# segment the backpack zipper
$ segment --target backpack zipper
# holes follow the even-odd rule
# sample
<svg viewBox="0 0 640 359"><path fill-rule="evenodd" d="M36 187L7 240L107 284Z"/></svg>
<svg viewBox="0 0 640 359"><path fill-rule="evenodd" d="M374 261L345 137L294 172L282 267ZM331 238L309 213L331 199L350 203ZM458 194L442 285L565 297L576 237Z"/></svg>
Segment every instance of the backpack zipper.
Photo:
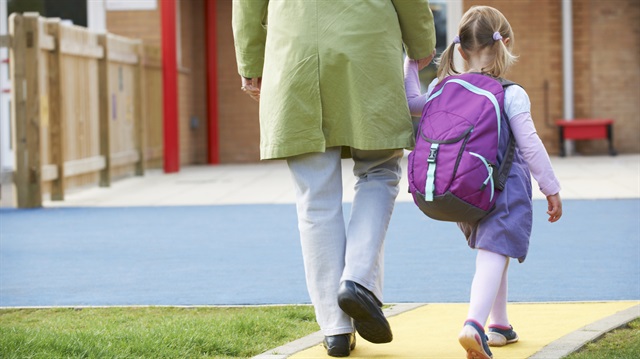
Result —
<svg viewBox="0 0 640 359"><path fill-rule="evenodd" d="M490 201L492 201L494 196L494 187L493 172L493 168L484 157L478 154L473 152L469 152L469 154L476 157L480 159L485 166L487 170L488 174L488 176L485 180L480 188L481 191L484 190L489 182L491 183L491 190Z"/></svg>

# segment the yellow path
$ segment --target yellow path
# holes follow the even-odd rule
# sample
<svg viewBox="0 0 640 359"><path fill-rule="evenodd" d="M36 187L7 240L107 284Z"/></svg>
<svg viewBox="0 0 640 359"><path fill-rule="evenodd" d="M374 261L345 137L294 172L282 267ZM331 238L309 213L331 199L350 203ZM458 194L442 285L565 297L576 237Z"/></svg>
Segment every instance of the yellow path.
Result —
<svg viewBox="0 0 640 359"><path fill-rule="evenodd" d="M389 319L395 339L390 343L382 345L372 344L358 337L356 349L351 353L350 359L363 358L425 358L430 359L465 358L466 354L457 341L457 335L466 317L468 304L429 304L390 318ZM638 300L627 302L564 303L520 303L510 304L508 309L511 321L520 338L519 342L500 348L491 348L495 359L510 359L527 358L552 342L587 325L639 304ZM288 357L297 359L310 358L329 358L321 344Z"/></svg>

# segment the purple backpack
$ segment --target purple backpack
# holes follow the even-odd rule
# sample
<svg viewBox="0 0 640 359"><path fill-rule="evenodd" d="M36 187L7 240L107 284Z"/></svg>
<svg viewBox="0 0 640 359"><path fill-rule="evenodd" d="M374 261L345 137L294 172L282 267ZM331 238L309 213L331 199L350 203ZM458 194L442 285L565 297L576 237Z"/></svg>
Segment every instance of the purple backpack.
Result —
<svg viewBox="0 0 640 359"><path fill-rule="evenodd" d="M515 83L475 73L470 73L446 78L434 88L424 107L416 136L416 144L408 159L408 169L409 189L417 206L429 217L438 220L460 222L477 222L492 210L500 193L503 189L512 164L515 144L504 110L504 89Z"/></svg>

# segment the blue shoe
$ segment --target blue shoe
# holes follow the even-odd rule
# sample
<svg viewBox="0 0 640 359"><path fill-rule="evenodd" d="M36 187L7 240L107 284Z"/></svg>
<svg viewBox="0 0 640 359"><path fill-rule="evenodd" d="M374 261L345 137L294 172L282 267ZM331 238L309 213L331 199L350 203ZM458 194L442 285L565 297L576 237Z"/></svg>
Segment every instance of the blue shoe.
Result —
<svg viewBox="0 0 640 359"><path fill-rule="evenodd" d="M492 354L489 348L483 326L474 320L467 320L464 325L463 328L458 337L460 343L467 353L467 359L492 359Z"/></svg>
<svg viewBox="0 0 640 359"><path fill-rule="evenodd" d="M514 331L512 326L507 327L498 325L490 325L488 333L487 332L489 346L500 347L509 344L517 342L519 338L516 332Z"/></svg>

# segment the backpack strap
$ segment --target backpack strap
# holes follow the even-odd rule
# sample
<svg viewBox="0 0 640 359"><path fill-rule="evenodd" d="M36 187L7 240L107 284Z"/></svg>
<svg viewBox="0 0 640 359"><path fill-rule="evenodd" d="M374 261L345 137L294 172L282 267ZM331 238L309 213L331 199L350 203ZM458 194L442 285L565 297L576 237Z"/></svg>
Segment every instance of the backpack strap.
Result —
<svg viewBox="0 0 640 359"><path fill-rule="evenodd" d="M436 159L439 147L439 143L432 143L430 149L429 156L427 160L428 164L428 168L426 177L425 192L425 200L429 202L434 200L435 183Z"/></svg>
<svg viewBox="0 0 640 359"><path fill-rule="evenodd" d="M512 166L516 148L516 144L515 139L511 130L509 120L505 114L506 121L509 131L509 138L507 148L501 164L497 171L493 172L494 176L494 180L495 188L501 191L504 189L508 177ZM495 79L502 85L504 90L508 87L514 85L520 86L520 85L512 81L501 78ZM504 114L504 108L503 111Z"/></svg>

